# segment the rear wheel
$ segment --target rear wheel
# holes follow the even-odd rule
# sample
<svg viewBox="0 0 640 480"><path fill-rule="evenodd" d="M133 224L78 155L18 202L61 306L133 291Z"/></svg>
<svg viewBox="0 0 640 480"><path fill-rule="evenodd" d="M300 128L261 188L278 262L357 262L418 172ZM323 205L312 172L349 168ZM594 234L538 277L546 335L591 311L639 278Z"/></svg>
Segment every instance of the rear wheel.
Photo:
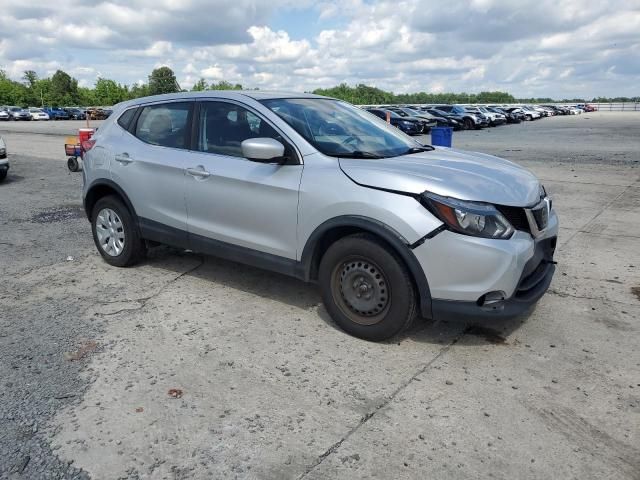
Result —
<svg viewBox="0 0 640 480"><path fill-rule="evenodd" d="M131 266L140 261L146 252L146 248L143 241L140 237L138 226L129 211L120 199L115 196L106 196L97 201L92 212L92 230L95 244L99 252L105 261L111 265L121 267Z"/></svg>
<svg viewBox="0 0 640 480"><path fill-rule="evenodd" d="M387 339L399 333L410 325L415 316L416 306L416 298L412 281L404 264L389 248L369 234L356 234L341 239L331 245L322 258L319 271L319 281L324 304L327 310L336 323L344 330L354 336L368 340L377 341Z"/></svg>

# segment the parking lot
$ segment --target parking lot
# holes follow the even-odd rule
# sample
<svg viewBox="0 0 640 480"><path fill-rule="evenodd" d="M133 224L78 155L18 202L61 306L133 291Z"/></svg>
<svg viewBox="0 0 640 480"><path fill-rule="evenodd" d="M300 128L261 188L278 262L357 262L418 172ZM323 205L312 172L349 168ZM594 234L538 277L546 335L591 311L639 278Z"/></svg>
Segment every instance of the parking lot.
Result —
<svg viewBox="0 0 640 480"><path fill-rule="evenodd" d="M81 206L81 175L67 172L63 137L86 125L85 121L1 123L0 134L7 143L11 168L7 181L0 185L0 434L0 478L184 478L339 479L514 478L639 479L640 471L640 113L596 112L453 134L454 147L499 155L529 168L540 177L552 196L561 221L556 274L550 290L529 315L511 321L478 323L418 321L410 331L391 342L369 343L346 335L332 323L314 286L283 276L193 253L157 247L143 265L128 269L109 268L97 253Z"/></svg>

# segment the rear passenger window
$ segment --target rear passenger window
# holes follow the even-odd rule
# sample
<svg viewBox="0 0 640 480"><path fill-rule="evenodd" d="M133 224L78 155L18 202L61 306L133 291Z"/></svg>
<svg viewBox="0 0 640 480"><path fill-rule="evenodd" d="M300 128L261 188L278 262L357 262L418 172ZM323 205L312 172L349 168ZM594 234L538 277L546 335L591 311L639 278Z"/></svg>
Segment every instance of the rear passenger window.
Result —
<svg viewBox="0 0 640 480"><path fill-rule="evenodd" d="M120 116L117 121L120 126L126 130L128 129L134 116L137 109L138 108L132 108L127 110L121 115Z"/></svg>
<svg viewBox="0 0 640 480"><path fill-rule="evenodd" d="M144 107L141 112L136 125L135 136L147 143L167 147L184 149L188 147L188 122L192 102L179 102L177 103L158 104Z"/></svg>

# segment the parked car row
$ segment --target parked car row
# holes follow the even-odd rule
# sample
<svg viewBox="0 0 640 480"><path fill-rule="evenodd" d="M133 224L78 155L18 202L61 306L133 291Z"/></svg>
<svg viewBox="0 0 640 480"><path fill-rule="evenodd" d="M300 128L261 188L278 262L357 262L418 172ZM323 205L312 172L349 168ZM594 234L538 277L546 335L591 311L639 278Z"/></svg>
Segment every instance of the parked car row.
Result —
<svg viewBox="0 0 640 480"><path fill-rule="evenodd" d="M16 106L0 106L0 121L29 121L33 120L37 121L58 120L83 120L87 118L94 120L103 120L109 117L113 110L103 108L93 107L89 108L71 107L32 107L24 108Z"/></svg>
<svg viewBox="0 0 640 480"><path fill-rule="evenodd" d="M574 115L597 110L596 107L586 104L560 106L556 105L397 105L363 106L365 110L382 119L387 121L409 135L420 135L429 133L432 127L450 127L456 130L468 130L536 120L545 117L557 115Z"/></svg>

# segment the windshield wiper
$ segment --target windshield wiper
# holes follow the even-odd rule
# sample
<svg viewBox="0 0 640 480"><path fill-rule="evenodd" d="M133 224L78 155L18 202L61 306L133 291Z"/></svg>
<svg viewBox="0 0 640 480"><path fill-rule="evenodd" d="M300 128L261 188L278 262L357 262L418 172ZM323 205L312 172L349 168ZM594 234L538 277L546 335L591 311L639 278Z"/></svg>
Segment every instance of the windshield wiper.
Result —
<svg viewBox="0 0 640 480"><path fill-rule="evenodd" d="M406 155L411 154L435 150L436 149L432 146L425 146L427 145L420 147L411 147L401 155Z"/></svg>
<svg viewBox="0 0 640 480"><path fill-rule="evenodd" d="M376 159L380 159L385 157L370 152L357 150L352 152L335 154L333 156L340 158L357 158Z"/></svg>

